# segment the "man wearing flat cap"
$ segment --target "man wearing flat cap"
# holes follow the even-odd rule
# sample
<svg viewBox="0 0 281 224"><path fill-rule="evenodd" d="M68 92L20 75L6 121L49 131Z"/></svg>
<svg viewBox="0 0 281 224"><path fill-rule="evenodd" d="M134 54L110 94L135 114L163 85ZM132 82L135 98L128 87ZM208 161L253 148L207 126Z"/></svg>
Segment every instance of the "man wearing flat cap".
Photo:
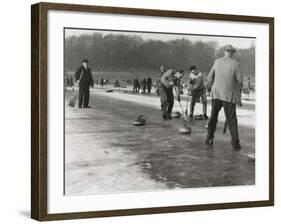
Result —
<svg viewBox="0 0 281 224"><path fill-rule="evenodd" d="M175 88L175 91L177 95L177 100L180 101L180 91L179 84L181 79L184 75L184 70L182 70L176 71L172 69L164 70L163 68L163 74L162 75L160 79L159 95L160 95L161 108L163 120L168 120L172 119L171 114L173 107L174 103L174 99L173 88ZM160 68L161 72L162 72L162 71Z"/></svg>
<svg viewBox="0 0 281 224"><path fill-rule="evenodd" d="M206 120L208 119L207 112L207 105L206 90L205 90L203 74L199 71L195 65L194 65L190 67L189 87L189 88L192 97L190 105L190 118L194 118L193 117L194 108L197 101L198 103L200 100L201 99L203 107L202 106L203 115L203 119Z"/></svg>
<svg viewBox="0 0 281 224"><path fill-rule="evenodd" d="M82 62L82 65L76 70L75 75L76 81L78 82L79 88L79 108L82 108L82 104L84 108L90 108L89 103L89 89L91 85L93 88L93 83L92 72L90 68L88 67L88 63L89 63L88 59L84 59Z"/></svg>
<svg viewBox="0 0 281 224"><path fill-rule="evenodd" d="M213 144L214 134L216 128L219 111L223 106L225 114L227 125L228 125L232 140L231 142L232 144L233 150L237 151L241 149L238 133L238 128L236 112L236 104L241 105L241 91L243 83L243 78L240 72L239 67L239 63L232 58L236 51L236 49L231 45L226 45L224 49L224 57L217 59L209 73L207 78L208 86L212 88L212 105L211 116L208 125L208 132L206 142L206 144L211 145Z"/></svg>

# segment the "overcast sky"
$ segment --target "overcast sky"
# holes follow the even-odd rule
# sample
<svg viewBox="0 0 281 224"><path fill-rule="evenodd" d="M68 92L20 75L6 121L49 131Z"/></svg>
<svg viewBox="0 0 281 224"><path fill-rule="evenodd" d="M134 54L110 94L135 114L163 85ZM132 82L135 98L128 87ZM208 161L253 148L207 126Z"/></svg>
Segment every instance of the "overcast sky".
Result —
<svg viewBox="0 0 281 224"><path fill-rule="evenodd" d="M188 39L193 42L198 41L208 42L209 41L213 41L217 42L219 48L220 47L229 44L233 45L236 48L248 48L252 45L255 44L255 38L249 38L229 37L211 36L189 35L183 34L179 35L175 34L163 34L149 33L131 32L109 31L94 30L72 29L65 29L65 37L74 36L72 35L79 36L84 34L88 34L99 33L104 35L111 34L120 34L136 36L135 35L142 37L145 40L151 39L156 40L162 40L164 41L176 39L182 39L180 38Z"/></svg>

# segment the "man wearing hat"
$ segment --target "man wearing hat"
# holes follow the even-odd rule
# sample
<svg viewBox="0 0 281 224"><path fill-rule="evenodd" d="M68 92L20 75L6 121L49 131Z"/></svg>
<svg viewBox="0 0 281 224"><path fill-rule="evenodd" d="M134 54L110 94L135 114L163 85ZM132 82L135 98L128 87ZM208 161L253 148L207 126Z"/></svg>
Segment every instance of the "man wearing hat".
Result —
<svg viewBox="0 0 281 224"><path fill-rule="evenodd" d="M236 112L236 104L241 105L241 97L240 95L243 83L243 78L240 72L239 67L239 63L232 58L236 51L236 49L231 45L226 45L224 49L225 54L224 57L217 59L214 64L208 75L207 79L209 87L212 87L212 105L211 116L208 125L208 132L206 142L206 144L211 145L213 144L214 133L216 129L216 126L219 112L222 107L224 108L227 124L229 128L232 140L231 142L232 144L233 150L237 151L241 149L240 142L239 144L238 128Z"/></svg>
<svg viewBox="0 0 281 224"><path fill-rule="evenodd" d="M172 69L167 69L169 70L164 71L160 79L160 84L159 91L161 104L161 108L163 120L167 120L172 119L171 114L174 103L174 101L173 86L177 87L175 89L177 93L177 100L180 101L180 96L179 89L177 85L184 74L184 70L180 70L176 72ZM161 70L162 66L161 65L160 71Z"/></svg>
<svg viewBox="0 0 281 224"><path fill-rule="evenodd" d="M84 108L90 108L89 103L89 87L92 86L93 88L93 81L91 69L88 67L88 63L89 63L88 59L84 59L82 62L82 65L76 70L75 75L76 81L78 82L79 88L79 108L82 108L82 104Z"/></svg>
<svg viewBox="0 0 281 224"><path fill-rule="evenodd" d="M198 71L195 65L194 65L190 67L189 87L189 88L192 98L190 106L190 118L192 118L193 117L194 107L197 101L198 103L200 99L200 97L202 102L203 108L203 119L208 119L207 112L207 105L206 92L204 84L204 81L202 73Z"/></svg>
<svg viewBox="0 0 281 224"><path fill-rule="evenodd" d="M156 92L159 97L160 94L161 83L161 79L162 75L166 72L166 69L164 65L163 64L160 68L160 75L159 75L157 80L156 81Z"/></svg>
<svg viewBox="0 0 281 224"><path fill-rule="evenodd" d="M163 64L160 68L160 76L162 76L166 71L167 70L165 66Z"/></svg>

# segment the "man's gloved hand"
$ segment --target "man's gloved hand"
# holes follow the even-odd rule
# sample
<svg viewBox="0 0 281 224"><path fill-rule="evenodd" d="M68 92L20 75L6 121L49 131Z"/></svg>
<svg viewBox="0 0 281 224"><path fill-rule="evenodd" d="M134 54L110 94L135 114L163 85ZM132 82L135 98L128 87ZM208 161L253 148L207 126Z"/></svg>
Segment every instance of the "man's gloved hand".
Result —
<svg viewBox="0 0 281 224"><path fill-rule="evenodd" d="M180 96L177 96L177 101L180 102Z"/></svg>

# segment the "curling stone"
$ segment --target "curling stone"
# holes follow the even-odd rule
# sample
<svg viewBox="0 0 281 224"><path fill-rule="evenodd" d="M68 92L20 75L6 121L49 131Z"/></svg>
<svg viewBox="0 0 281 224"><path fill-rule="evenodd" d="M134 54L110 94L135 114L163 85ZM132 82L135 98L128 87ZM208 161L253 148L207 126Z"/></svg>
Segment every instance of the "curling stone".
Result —
<svg viewBox="0 0 281 224"><path fill-rule="evenodd" d="M108 93L112 93L113 91L113 89L109 89L105 91Z"/></svg>
<svg viewBox="0 0 281 224"><path fill-rule="evenodd" d="M144 117L142 116L144 115L139 115L135 121L134 120L133 125L138 126L140 126L145 125L146 121Z"/></svg>
<svg viewBox="0 0 281 224"><path fill-rule="evenodd" d="M179 132L182 134L191 134L191 127L190 127L186 125L184 125L184 126L179 128Z"/></svg>
<svg viewBox="0 0 281 224"><path fill-rule="evenodd" d="M172 118L179 118L181 115L182 114L178 111L174 112L172 112L171 115Z"/></svg>

